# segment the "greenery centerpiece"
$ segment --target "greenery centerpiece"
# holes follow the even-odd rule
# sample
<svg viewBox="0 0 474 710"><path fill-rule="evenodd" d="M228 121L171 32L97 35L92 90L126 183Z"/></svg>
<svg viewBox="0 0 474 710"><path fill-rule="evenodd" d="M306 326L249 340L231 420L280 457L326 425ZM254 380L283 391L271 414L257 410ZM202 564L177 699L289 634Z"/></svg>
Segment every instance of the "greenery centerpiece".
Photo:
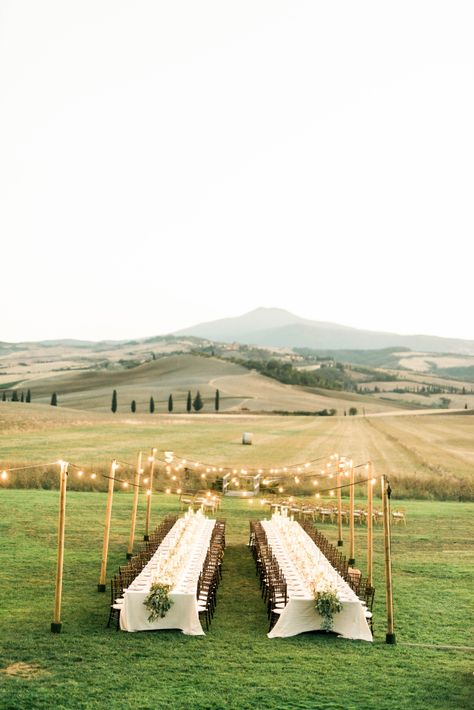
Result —
<svg viewBox="0 0 474 710"><path fill-rule="evenodd" d="M316 591L315 596L315 610L319 613L323 620L322 629L326 631L331 631L333 626L333 620L334 614L339 613L342 609L342 605L334 589L329 587L324 590Z"/></svg>
<svg viewBox="0 0 474 710"><path fill-rule="evenodd" d="M169 593L171 589L171 585L166 583L156 582L151 585L149 595L145 598L144 603L145 607L150 611L150 615L148 617L148 621L152 622L159 618L164 618L166 614L172 606L173 602L169 597Z"/></svg>

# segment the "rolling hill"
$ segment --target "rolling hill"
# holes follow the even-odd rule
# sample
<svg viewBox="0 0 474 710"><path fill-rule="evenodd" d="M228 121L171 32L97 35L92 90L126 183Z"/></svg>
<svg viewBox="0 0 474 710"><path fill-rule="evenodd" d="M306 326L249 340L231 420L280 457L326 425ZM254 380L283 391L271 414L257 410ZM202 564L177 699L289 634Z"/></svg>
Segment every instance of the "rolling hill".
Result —
<svg viewBox="0 0 474 710"><path fill-rule="evenodd" d="M263 346L290 347L305 347L319 350L324 349L378 349L394 347L408 348L416 351L446 353L474 354L474 341L426 335L407 335L385 332L362 330L339 324L307 320L282 309L270 308L258 308L250 312L234 318L227 318L199 324L176 332L177 336L194 336L222 342L236 342Z"/></svg>
<svg viewBox="0 0 474 710"><path fill-rule="evenodd" d="M136 400L138 414L149 412L150 396L154 398L156 412L167 412L168 398L172 393L175 412L184 412L188 390L194 396L198 388L203 398L205 414L213 412L215 389L220 390L220 410L229 412L294 411L314 412L324 409L336 409L341 414L352 405L366 409L367 413L387 411L407 406L403 402L388 403L380 399L353 393L319 390L284 384L230 361L194 354L180 354L149 361L130 368L58 369L36 374L34 379L18 380L14 387L18 390L30 389L33 403L49 404L53 392L57 393L59 407L104 412L110 411L112 390L117 389L119 412L130 412L131 401Z"/></svg>

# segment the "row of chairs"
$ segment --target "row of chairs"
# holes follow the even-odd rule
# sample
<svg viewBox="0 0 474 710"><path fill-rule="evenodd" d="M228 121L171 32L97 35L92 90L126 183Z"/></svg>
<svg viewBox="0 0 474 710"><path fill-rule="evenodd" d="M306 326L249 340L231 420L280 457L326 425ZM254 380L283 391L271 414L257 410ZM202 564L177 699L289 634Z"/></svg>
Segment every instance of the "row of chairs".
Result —
<svg viewBox="0 0 474 710"><path fill-rule="evenodd" d="M268 543L267 535L260 521L251 520L250 525L249 546L255 561L257 574L259 577L262 597L267 607L267 615L269 619L269 630L271 630L277 621L279 615L285 607L288 601L287 584L284 576L275 557Z"/></svg>
<svg viewBox="0 0 474 710"><path fill-rule="evenodd" d="M291 498L283 498L285 499L269 500L266 501L272 511L285 509L299 520L310 520L320 522L328 522L333 523L337 521L338 515L338 507L333 505L313 505L303 501L298 501ZM366 508L360 507L356 507L353 513L354 523L361 525L367 525L368 513ZM402 523L406 526L406 509L401 507L391 511L391 517L394 524L398 524ZM374 508L372 512L372 520L375 525L383 523L383 513L379 508ZM350 520L350 506L344 503L341 510L341 514L343 522L349 524Z"/></svg>
<svg viewBox="0 0 474 710"><path fill-rule="evenodd" d="M217 602L217 590L222 577L222 566L225 548L225 520L217 519L214 526L208 550L203 565L203 567L198 579L196 594L198 605L198 612L200 617L204 616L206 625L206 630L208 630L216 608Z"/></svg>
<svg viewBox="0 0 474 710"><path fill-rule="evenodd" d="M142 544L139 551L135 556L131 558L127 565L119 567L118 572L111 579L111 602L109 615L107 626L115 619L117 631L120 626L120 614L124 600L123 593L143 569L155 553L160 544L176 522L178 516L174 515L167 515L149 536L148 540Z"/></svg>
<svg viewBox="0 0 474 710"><path fill-rule="evenodd" d="M216 513L219 509L221 505L221 494L208 490L201 490L193 494L181 494L180 499L180 504L181 510L191 507L194 510L201 508L206 512Z"/></svg>
<svg viewBox="0 0 474 710"><path fill-rule="evenodd" d="M361 571L350 567L346 558L313 524L303 520L300 524L331 564L348 584L362 602L365 608L364 613L373 634L373 605L375 592L375 588L369 582L368 578L362 576Z"/></svg>

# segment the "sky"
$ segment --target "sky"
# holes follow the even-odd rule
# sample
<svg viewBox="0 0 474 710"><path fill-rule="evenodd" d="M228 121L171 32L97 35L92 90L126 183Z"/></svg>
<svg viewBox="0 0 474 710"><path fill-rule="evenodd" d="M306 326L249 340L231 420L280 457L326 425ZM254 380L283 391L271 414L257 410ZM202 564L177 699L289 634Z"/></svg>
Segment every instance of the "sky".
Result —
<svg viewBox="0 0 474 710"><path fill-rule="evenodd" d="M474 244L474 5L470 0L373 2L298 0L80 0L0 0L0 341L73 338L97 340L144 337L167 333L199 322L241 314L259 306L284 308L305 318L382 331L429 334L474 339L474 320L471 315Z"/></svg>

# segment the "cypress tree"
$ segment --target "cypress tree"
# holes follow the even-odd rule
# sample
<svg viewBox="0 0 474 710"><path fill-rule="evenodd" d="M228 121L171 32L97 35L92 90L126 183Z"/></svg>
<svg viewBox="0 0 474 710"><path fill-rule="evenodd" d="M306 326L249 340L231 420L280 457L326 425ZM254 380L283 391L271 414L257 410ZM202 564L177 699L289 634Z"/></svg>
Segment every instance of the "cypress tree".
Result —
<svg viewBox="0 0 474 710"><path fill-rule="evenodd" d="M14 402L18 402L18 392L15 390L14 389L12 393L12 397L11 401Z"/></svg>
<svg viewBox="0 0 474 710"><path fill-rule="evenodd" d="M52 394L51 401L51 406L57 406L57 394L55 392Z"/></svg>
<svg viewBox="0 0 474 710"><path fill-rule="evenodd" d="M204 406L202 400L199 390L197 392L193 402L193 407L196 412L199 412L203 407Z"/></svg>
<svg viewBox="0 0 474 710"><path fill-rule="evenodd" d="M136 402L137 401L133 400L131 402L131 412L134 413L136 412Z"/></svg>
<svg viewBox="0 0 474 710"><path fill-rule="evenodd" d="M186 407L186 410L188 413L191 412L192 406L192 400L191 393L192 392L188 391Z"/></svg>
<svg viewBox="0 0 474 710"><path fill-rule="evenodd" d="M31 390L29 389L27 390L26 399L26 403L30 403L31 401Z"/></svg>
<svg viewBox="0 0 474 710"><path fill-rule="evenodd" d="M117 409L117 392L114 388L112 396L111 408L112 413L116 413Z"/></svg>
<svg viewBox="0 0 474 710"><path fill-rule="evenodd" d="M173 410L173 399L172 394L170 394L168 400L168 411L170 414Z"/></svg>
<svg viewBox="0 0 474 710"><path fill-rule="evenodd" d="M6 392L7 391L3 390L2 397L2 401L6 402L4 401L6 401Z"/></svg>
<svg viewBox="0 0 474 710"><path fill-rule="evenodd" d="M154 413L155 409L155 404L154 399L151 395L150 399L149 408L150 413Z"/></svg>
<svg viewBox="0 0 474 710"><path fill-rule="evenodd" d="M20 401L23 402L24 402L24 393L23 391L21 392Z"/></svg>
<svg viewBox="0 0 474 710"><path fill-rule="evenodd" d="M216 412L219 411L220 401L220 394L218 389L216 389L215 396L215 410Z"/></svg>

